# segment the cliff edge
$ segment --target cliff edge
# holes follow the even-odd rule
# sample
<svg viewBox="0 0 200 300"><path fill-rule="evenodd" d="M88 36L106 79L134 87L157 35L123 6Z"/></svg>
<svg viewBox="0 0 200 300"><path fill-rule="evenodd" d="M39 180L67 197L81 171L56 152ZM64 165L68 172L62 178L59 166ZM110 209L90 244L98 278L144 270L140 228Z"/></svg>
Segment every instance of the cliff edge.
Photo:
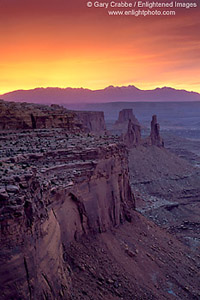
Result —
<svg viewBox="0 0 200 300"><path fill-rule="evenodd" d="M7 102L0 99L0 130L40 129L63 128L70 132L91 132L96 134L100 134L105 133L106 129L105 121L103 112L95 112L75 111L69 110L61 106L54 104L50 106L37 104L25 103Z"/></svg>
<svg viewBox="0 0 200 300"><path fill-rule="evenodd" d="M27 299L27 294L29 299L54 299L62 295L67 300L70 292L70 274L68 265L63 260L64 253L70 242L79 240L84 235L91 235L106 231L121 224L126 220L131 221L130 209L134 207L134 199L130 189L126 149L124 145L112 140L73 134L66 136L65 129L48 130L46 129L23 133L9 132L0 135L1 149L1 181L0 194L1 206L0 211L1 233L1 245L0 258L1 262L0 281L2 299L14 298Z"/></svg>

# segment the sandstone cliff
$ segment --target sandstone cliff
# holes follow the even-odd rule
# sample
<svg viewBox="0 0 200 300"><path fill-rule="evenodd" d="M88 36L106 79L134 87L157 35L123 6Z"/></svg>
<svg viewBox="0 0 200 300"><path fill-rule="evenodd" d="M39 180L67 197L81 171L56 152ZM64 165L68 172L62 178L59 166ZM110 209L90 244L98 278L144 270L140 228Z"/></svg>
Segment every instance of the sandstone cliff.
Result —
<svg viewBox="0 0 200 300"><path fill-rule="evenodd" d="M115 123L112 128L112 131L117 133L118 134L125 134L127 132L129 124L129 122L130 120L132 124L140 130L140 125L134 114L132 109L124 109L119 112L118 120ZM129 129L130 131L130 128Z"/></svg>
<svg viewBox="0 0 200 300"><path fill-rule="evenodd" d="M75 115L74 113L63 108L57 105L48 106L36 104L20 103L0 101L0 130L27 129L52 128L65 128L68 130L78 130L81 126L81 124L75 120Z"/></svg>
<svg viewBox="0 0 200 300"><path fill-rule="evenodd" d="M100 134L104 134L106 131L106 126L103 112L83 111L74 111L77 116L77 119L81 121L84 127L85 129L86 127L86 131L95 133Z"/></svg>
<svg viewBox="0 0 200 300"><path fill-rule="evenodd" d="M53 104L51 106L35 104L26 103L6 102L0 99L0 130L27 129L40 129L44 128L48 129L53 128L64 128L68 131L79 132L89 132L101 134L105 132L106 129L103 112L79 112L68 110L61 106Z"/></svg>
<svg viewBox="0 0 200 300"><path fill-rule="evenodd" d="M149 139L149 144L151 145L155 145L160 147L164 146L164 142L160 135L160 126L157 122L157 116L155 115L152 116L151 127L151 131Z"/></svg>
<svg viewBox="0 0 200 300"><path fill-rule="evenodd" d="M149 136L145 138L141 138L141 126L137 124L133 123L133 121L129 120L128 127L126 133L125 133L121 135L121 139L124 143L129 149L139 145L150 146L164 147L164 142L161 136L160 135L160 127L158 123L157 122L157 116L153 114L151 124L151 131Z"/></svg>
<svg viewBox="0 0 200 300"><path fill-rule="evenodd" d="M19 133L11 132L0 135L1 147L1 176L0 199L1 243L0 258L1 264L0 275L1 299L69 299L71 284L71 271L67 262L65 250L73 240L78 240L82 235L93 234L105 231L122 223L126 220L131 221L130 209L134 207L134 200L130 188L127 161L127 154L125 146L107 138L101 139L96 137L78 136L66 134L64 129L55 129L50 131L46 130Z"/></svg>
<svg viewBox="0 0 200 300"><path fill-rule="evenodd" d="M122 139L125 144L128 148L131 148L140 144L141 142L141 129L140 125L135 124L130 120L129 120L127 132L126 133L122 135Z"/></svg>
<svg viewBox="0 0 200 300"><path fill-rule="evenodd" d="M131 109L124 109L120 111L119 114L118 120L117 120L115 124L118 125L116 124L121 124L128 123L130 119L132 122L133 123L139 125L139 123L134 114L133 115L133 110Z"/></svg>

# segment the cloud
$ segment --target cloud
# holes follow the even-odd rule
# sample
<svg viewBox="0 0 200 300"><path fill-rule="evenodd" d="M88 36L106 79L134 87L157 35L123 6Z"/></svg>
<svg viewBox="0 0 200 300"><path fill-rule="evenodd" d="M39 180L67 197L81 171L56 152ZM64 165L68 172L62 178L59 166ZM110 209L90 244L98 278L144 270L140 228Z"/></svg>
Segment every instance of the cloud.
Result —
<svg viewBox="0 0 200 300"><path fill-rule="evenodd" d="M54 82L59 86L63 86L67 79L68 85L95 88L103 87L111 83L118 84L138 81L146 83L152 82L152 87L159 83L165 85L172 82L174 86L186 82L194 82L200 67L200 43L199 36L200 28L199 9L179 9L174 17L149 17L144 18L124 17L109 17L104 9L87 9L85 0L11 0L0 0L0 33L1 37L0 64L4 66L4 71L1 75L2 83L5 78L10 78L10 83L4 80L4 89L11 90L15 80L23 88L33 87L38 82L31 78L32 73L39 78L46 78L46 84L50 86ZM197 83L196 88L200 90ZM31 79L27 82L27 77Z"/></svg>

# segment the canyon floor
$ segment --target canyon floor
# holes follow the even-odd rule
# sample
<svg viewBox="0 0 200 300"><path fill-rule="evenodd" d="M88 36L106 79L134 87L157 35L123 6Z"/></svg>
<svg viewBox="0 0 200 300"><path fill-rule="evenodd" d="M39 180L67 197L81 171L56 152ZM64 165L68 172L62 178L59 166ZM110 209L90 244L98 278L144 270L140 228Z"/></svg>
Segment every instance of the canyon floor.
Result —
<svg viewBox="0 0 200 300"><path fill-rule="evenodd" d="M199 299L200 295L199 286L199 267L196 263L198 258L190 249L178 241L176 237L157 226L151 221L149 221L139 213L133 212L133 223L127 223L113 230L91 238L86 237L82 238L81 242L73 242L67 252L66 260L70 263L73 281L73 286L71 299L126 299L130 300L135 299Z"/></svg>
<svg viewBox="0 0 200 300"><path fill-rule="evenodd" d="M200 170L168 150L154 146L150 147L139 146L129 151L130 183L136 199L136 212L132 211L132 222L124 224L118 228L89 239L84 237L80 243L73 243L70 248L71 255L69 259L73 271L74 281L72 299L200 299L200 283L199 279L200 261L199 251L200 247L200 224L199 220L200 210L199 204L200 200Z"/></svg>

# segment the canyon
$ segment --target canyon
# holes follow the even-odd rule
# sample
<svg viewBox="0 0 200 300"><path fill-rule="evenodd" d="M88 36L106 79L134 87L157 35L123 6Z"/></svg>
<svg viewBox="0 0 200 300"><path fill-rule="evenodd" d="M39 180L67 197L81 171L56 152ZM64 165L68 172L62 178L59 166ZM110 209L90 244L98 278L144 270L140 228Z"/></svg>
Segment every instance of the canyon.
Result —
<svg viewBox="0 0 200 300"><path fill-rule="evenodd" d="M141 125L130 119L131 111L126 119L127 132L117 135L107 132L102 112L82 112L70 111L56 105L48 106L8 103L1 101L0 129L0 220L1 226L0 275L1 299L121 299L200 299L199 282L198 243L195 250L187 241L198 239L198 221L188 217L198 208L199 182L198 171L188 163L178 158L164 148L156 116L152 118L150 135L144 139L141 135ZM183 194L189 197L184 198L185 204L193 192L189 214L186 209L182 220L176 210L185 206L178 202L176 195L181 199ZM187 240L180 229L183 223L189 228L193 227ZM166 211L165 219L171 219L166 215L176 212L169 224L163 223L163 211ZM193 187L185 192L185 185ZM35 127L32 119L31 114L37 122ZM161 204L161 197L165 198Z"/></svg>

